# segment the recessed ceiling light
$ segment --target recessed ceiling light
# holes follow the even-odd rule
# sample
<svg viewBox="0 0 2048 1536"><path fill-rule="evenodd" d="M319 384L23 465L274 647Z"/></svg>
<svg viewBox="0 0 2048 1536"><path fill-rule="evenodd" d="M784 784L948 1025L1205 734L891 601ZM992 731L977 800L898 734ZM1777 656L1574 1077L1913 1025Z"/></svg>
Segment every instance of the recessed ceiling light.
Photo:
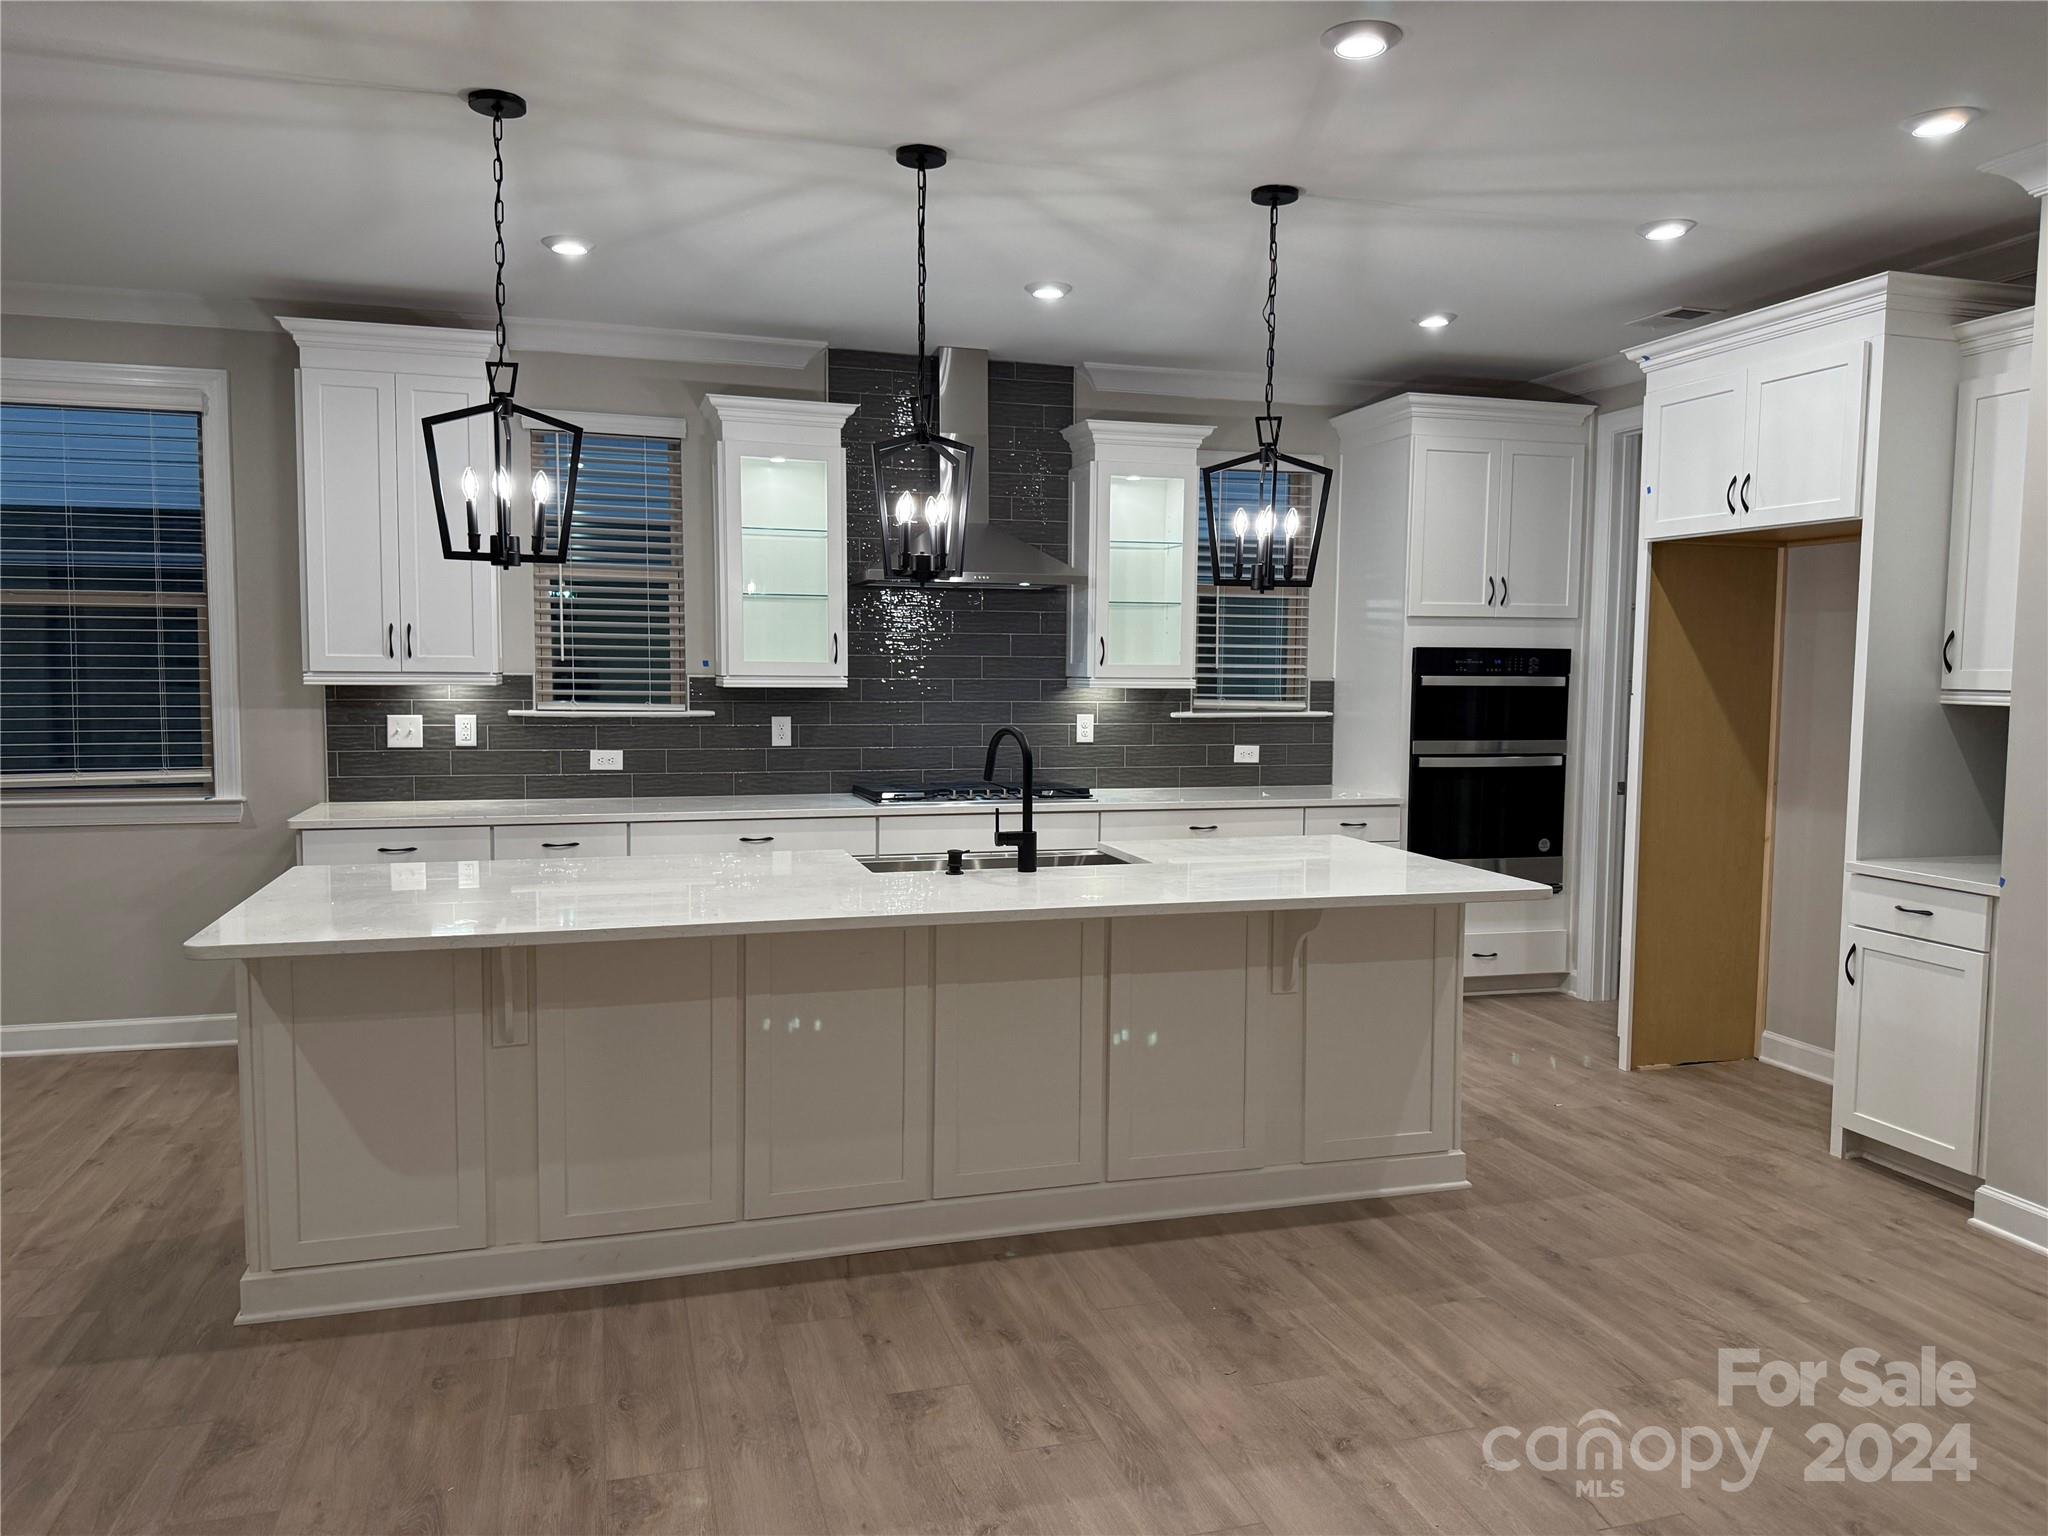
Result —
<svg viewBox="0 0 2048 1536"><path fill-rule="evenodd" d="M1032 297L1047 303L1057 302L1070 294L1072 290L1071 284L1059 282L1039 282L1027 285L1027 291Z"/></svg>
<svg viewBox="0 0 2048 1536"><path fill-rule="evenodd" d="M1904 126L1913 137L1925 139L1940 139L1949 137L1963 130L1981 113L1977 108L1959 106L1946 108L1920 115L1908 120Z"/></svg>
<svg viewBox="0 0 2048 1536"><path fill-rule="evenodd" d="M1435 312L1419 318L1416 323L1419 327L1430 330L1440 330L1449 326L1458 316L1452 312Z"/></svg>
<svg viewBox="0 0 2048 1536"><path fill-rule="evenodd" d="M1393 23L1379 20L1356 20L1331 27L1322 34L1323 45L1339 57L1348 60L1364 60L1378 57L1392 49L1403 37L1403 30Z"/></svg>
<svg viewBox="0 0 2048 1536"><path fill-rule="evenodd" d="M550 251L565 258L579 258L588 254L591 248L590 243L581 238L568 235L556 235L543 238L542 244Z"/></svg>
<svg viewBox="0 0 2048 1536"><path fill-rule="evenodd" d="M1685 219L1664 219L1640 225L1637 232L1643 239L1654 242L1667 242L1680 239L1696 227L1696 221Z"/></svg>

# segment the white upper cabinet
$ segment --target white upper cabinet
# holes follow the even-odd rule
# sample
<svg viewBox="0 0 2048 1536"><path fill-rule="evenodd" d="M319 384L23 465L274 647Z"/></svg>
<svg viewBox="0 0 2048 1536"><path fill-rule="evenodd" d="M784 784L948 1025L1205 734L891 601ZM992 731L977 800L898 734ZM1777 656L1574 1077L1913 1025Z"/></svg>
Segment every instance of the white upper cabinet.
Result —
<svg viewBox="0 0 2048 1536"><path fill-rule="evenodd" d="M1746 377L1744 477L1736 492L1741 521L1747 526L1777 526L1835 521L1858 516L1870 345L1860 339L1749 367Z"/></svg>
<svg viewBox="0 0 2048 1536"><path fill-rule="evenodd" d="M855 406L807 400L711 395L704 400L716 433L714 542L717 577L716 667L720 684L734 687L845 686L848 676L846 463L841 430Z"/></svg>
<svg viewBox="0 0 2048 1536"><path fill-rule="evenodd" d="M443 558L419 422L423 417L485 403L484 359L493 341L488 333L285 318L301 352L297 375L304 680L310 683L382 683L394 675L427 675L442 681L496 682L499 663L496 571L487 563ZM481 418L471 428L471 462L489 462L489 427ZM445 466L451 489L462 465Z"/></svg>
<svg viewBox="0 0 2048 1536"><path fill-rule="evenodd" d="M1584 444L1508 441L1502 444L1502 506L1492 531L1495 544L1494 571L1501 580L1495 612L1513 618L1573 618L1579 611L1580 533L1585 495L1583 480L1586 455Z"/></svg>
<svg viewBox="0 0 2048 1536"><path fill-rule="evenodd" d="M1722 532L1733 526L1740 513L1736 495L1743 472L1745 381L1740 372L1713 375L1646 396L1644 412L1642 521L1650 537L1687 536Z"/></svg>
<svg viewBox="0 0 2048 1536"><path fill-rule="evenodd" d="M2006 704L2010 701L2018 588L2018 551L2025 477L2033 311L2029 309L1955 327L1965 351L1964 372L1959 388L1945 624L1941 651L1939 687L1950 702Z"/></svg>
<svg viewBox="0 0 2048 1536"><path fill-rule="evenodd" d="M1417 435L1412 449L1412 517L1409 547L1409 610L1414 616L1486 615L1498 588L1492 534L1499 501L1502 444L1496 439Z"/></svg>
<svg viewBox="0 0 2048 1536"><path fill-rule="evenodd" d="M1077 681L1125 686L1191 689L1195 681L1200 473L1196 450L1214 429L1208 426L1089 420L1065 429L1075 454L1070 478L1072 559L1085 584L1070 600L1069 675Z"/></svg>

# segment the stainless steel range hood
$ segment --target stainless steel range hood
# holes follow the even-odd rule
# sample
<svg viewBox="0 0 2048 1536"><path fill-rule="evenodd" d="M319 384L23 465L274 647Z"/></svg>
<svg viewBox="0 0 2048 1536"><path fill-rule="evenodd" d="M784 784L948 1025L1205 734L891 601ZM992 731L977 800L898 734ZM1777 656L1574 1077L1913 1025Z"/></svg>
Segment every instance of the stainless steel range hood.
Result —
<svg viewBox="0 0 2048 1536"><path fill-rule="evenodd" d="M974 451L970 505L965 544L967 569L961 574L922 582L896 576L880 565L870 566L862 574L859 585L948 589L1066 587L1080 579L1070 565L989 524L989 461L988 354L985 350L947 347L938 352L939 422L945 435L970 445ZM873 507L852 510L851 516L874 516Z"/></svg>

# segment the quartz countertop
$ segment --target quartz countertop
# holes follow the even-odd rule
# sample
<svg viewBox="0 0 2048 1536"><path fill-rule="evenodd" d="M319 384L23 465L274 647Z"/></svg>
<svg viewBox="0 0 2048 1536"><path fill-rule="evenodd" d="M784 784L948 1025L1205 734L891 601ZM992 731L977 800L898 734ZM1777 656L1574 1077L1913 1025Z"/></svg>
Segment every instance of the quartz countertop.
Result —
<svg viewBox="0 0 2048 1536"><path fill-rule="evenodd" d="M409 826L506 825L614 821L685 821L748 818L921 815L988 811L989 802L931 802L877 805L850 794L764 794L696 797L321 802L289 819L294 831ZM1258 786L1238 788L1097 789L1088 800L1035 800L1037 814L1148 809L1229 809L1259 807L1400 806L1401 795L1321 786ZM1056 770L1043 775L1049 782L1057 778Z"/></svg>
<svg viewBox="0 0 2048 1536"><path fill-rule="evenodd" d="M1996 898L2001 890L2001 858L1996 855L1971 856L1910 856L1849 860L1846 867L1852 873L1902 881Z"/></svg>
<svg viewBox="0 0 2048 1536"><path fill-rule="evenodd" d="M295 867L186 941L193 958L236 959L848 928L1229 911L1458 903L1548 896L1550 887L1349 838L1266 836L1193 841L1151 839L1104 843L1131 863L1048 869L1029 875L1008 871L876 874L842 851L754 851L707 855Z"/></svg>

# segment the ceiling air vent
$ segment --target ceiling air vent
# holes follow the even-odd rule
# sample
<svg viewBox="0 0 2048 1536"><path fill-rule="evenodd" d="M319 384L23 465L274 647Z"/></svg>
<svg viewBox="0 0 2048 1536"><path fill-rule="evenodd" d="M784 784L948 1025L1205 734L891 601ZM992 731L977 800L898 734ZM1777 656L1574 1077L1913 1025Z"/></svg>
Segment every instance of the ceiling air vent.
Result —
<svg viewBox="0 0 2048 1536"><path fill-rule="evenodd" d="M1678 305L1663 311L1628 321L1631 326L1653 328L1693 324L1725 314L1725 310L1693 305Z"/></svg>

